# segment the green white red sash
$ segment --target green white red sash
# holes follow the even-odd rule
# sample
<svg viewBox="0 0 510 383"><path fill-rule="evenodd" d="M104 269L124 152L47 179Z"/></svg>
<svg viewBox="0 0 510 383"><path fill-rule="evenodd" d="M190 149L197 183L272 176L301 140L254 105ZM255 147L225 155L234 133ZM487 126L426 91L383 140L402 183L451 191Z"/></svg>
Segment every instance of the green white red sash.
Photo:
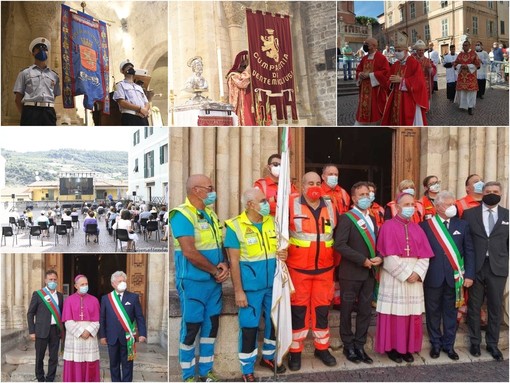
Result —
<svg viewBox="0 0 510 383"><path fill-rule="evenodd" d="M54 319L62 334L62 323L60 309L57 303L53 298L50 293L46 288L37 291L38 294L41 298L43 302L46 306L50 312Z"/></svg>
<svg viewBox="0 0 510 383"><path fill-rule="evenodd" d="M457 246L440 217L436 214L435 216L427 221L436 239L444 251L454 271L454 277L456 297L456 307L458 308L464 305L463 282L464 284L464 260L461 256Z"/></svg>
<svg viewBox="0 0 510 383"><path fill-rule="evenodd" d="M134 323L130 319L126 312L124 307L121 302L119 297L115 290L108 294L108 298L117 317L122 326L126 333L125 335L127 343L128 359L130 361L134 360L136 356L135 334L136 332Z"/></svg>
<svg viewBox="0 0 510 383"><path fill-rule="evenodd" d="M346 212L347 217L352 221L360 233L367 246L370 253L370 258L375 258L375 250L376 246L375 243L376 239L375 236L375 232L369 227L368 223L364 217L360 215L357 211L353 210L349 210L351 211Z"/></svg>

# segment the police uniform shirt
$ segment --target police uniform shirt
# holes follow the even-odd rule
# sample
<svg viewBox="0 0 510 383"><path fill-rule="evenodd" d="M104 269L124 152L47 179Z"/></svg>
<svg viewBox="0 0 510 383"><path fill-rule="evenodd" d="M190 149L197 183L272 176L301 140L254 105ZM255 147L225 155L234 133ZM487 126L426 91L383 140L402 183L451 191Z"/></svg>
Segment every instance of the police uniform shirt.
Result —
<svg viewBox="0 0 510 383"><path fill-rule="evenodd" d="M140 107L144 107L148 100L146 97L142 87L132 82L126 81L128 80L123 80L116 84L115 93L114 91L113 99L116 101L121 100L125 100L131 103ZM123 113L135 114L137 112L132 110L123 108L119 105L120 112Z"/></svg>
<svg viewBox="0 0 510 383"><path fill-rule="evenodd" d="M22 103L31 102L55 102L55 97L61 95L59 77L56 72L55 72L48 67L41 69L37 65L33 65L22 70L18 75L13 92L23 94Z"/></svg>

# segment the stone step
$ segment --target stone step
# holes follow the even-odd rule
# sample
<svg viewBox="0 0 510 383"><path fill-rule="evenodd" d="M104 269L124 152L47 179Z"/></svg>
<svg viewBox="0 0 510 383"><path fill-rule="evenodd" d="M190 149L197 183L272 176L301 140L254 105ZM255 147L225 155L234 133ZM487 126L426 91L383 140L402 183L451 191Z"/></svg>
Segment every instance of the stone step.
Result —
<svg viewBox="0 0 510 383"><path fill-rule="evenodd" d="M137 343L137 356L135 362L134 375L134 381L167 381L168 369L168 360L166 350L159 345ZM33 381L35 377L34 373L35 365L35 343L23 342L17 347L5 353L5 364L2 365L2 381ZM109 362L107 346L100 345L100 361L102 381L111 381L109 370ZM60 354L56 380L61 380L61 376L63 365L63 360ZM47 367L48 355L46 355L45 362L45 370Z"/></svg>

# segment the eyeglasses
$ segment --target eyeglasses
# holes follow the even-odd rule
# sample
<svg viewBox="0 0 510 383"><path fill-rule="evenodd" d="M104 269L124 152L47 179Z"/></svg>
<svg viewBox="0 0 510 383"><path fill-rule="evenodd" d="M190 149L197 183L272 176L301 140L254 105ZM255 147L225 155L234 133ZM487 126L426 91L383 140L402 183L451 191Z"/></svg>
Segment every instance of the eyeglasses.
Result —
<svg viewBox="0 0 510 383"><path fill-rule="evenodd" d="M195 187L200 188L208 190L210 192L214 191L214 187L212 186L197 186Z"/></svg>
<svg viewBox="0 0 510 383"><path fill-rule="evenodd" d="M274 167L278 167L282 164L277 162L273 162L269 164L272 165Z"/></svg>

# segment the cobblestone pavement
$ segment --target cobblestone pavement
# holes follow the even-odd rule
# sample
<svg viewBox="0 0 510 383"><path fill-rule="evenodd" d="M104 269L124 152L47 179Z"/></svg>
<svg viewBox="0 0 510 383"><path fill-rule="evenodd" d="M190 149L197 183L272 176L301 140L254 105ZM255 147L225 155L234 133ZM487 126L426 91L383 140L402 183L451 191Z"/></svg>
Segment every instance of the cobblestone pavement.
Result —
<svg viewBox="0 0 510 383"><path fill-rule="evenodd" d="M451 103L446 97L446 86L444 68L440 64L438 75L438 83L439 91L434 93L432 97L431 106L430 110L427 116L429 126L505 126L509 125L509 98L508 85L500 84L496 84L491 89L488 82L485 94L484 99L477 99L476 106L474 109L474 115L469 115L466 111L458 109L458 104ZM337 122L339 126L350 126L354 125L358 99L357 95L337 97Z"/></svg>
<svg viewBox="0 0 510 383"><path fill-rule="evenodd" d="M6 246L0 247L1 251L5 253L14 252L32 253L49 252L66 252L85 253L89 252L96 253L115 252L116 246L113 235L111 236L106 229L106 223L104 218L99 220L98 225L100 232L98 244L94 241L92 236L87 244L85 241L85 234L81 225L83 221L84 217L80 215L80 228L74 228L74 235L70 234L70 244L68 245L65 237L59 236L57 245L55 245L55 240L54 227L50 228L49 237L43 238L42 245L39 237L32 237L31 242L32 246L29 246L29 229L21 230L18 232L17 239L13 247L13 240L10 236L6 238ZM161 241L162 234L160 233L158 240L155 239L155 233L152 233L152 238L145 240L143 234L138 234L139 239L136 243L136 251L145 253L154 252L168 252L168 242ZM2 226L8 226L8 217L1 216L0 219ZM33 210L34 220L40 215L41 208ZM126 250L126 242L122 243L124 253ZM117 243L117 251L120 251L119 241Z"/></svg>
<svg viewBox="0 0 510 383"><path fill-rule="evenodd" d="M432 381L430 382L453 381L488 382L508 382L509 374L508 361L501 362L491 361L490 362L468 363L457 363L444 365L424 366L414 366L410 364L397 367L362 369L355 370L323 372L300 374L291 374L287 373L279 376L277 381L300 382L309 382L313 381L330 382L348 381L353 382L368 382L372 381L391 382L404 381L409 382ZM258 381L265 382L275 381L272 376L271 377L261 378Z"/></svg>

